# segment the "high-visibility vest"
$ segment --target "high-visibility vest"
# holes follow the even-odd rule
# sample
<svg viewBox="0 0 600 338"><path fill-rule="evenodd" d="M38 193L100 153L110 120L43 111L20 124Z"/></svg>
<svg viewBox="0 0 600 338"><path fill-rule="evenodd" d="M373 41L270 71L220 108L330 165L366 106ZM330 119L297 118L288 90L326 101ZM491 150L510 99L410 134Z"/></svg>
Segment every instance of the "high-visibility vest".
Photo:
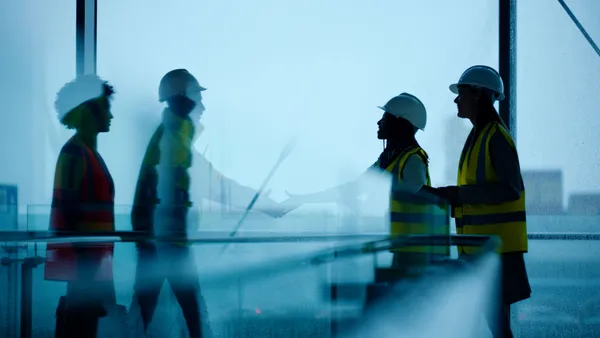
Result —
<svg viewBox="0 0 600 338"><path fill-rule="evenodd" d="M192 203L190 199L190 179L188 171L192 163L192 147L195 130L194 125L190 119L177 116L167 109L163 113L163 122L157 128L147 146L141 167L136 188L132 213L132 225L135 231L147 231L151 233L165 234L170 232L177 233L187 233L187 216ZM169 153L161 154L160 146L165 137L167 131L173 143ZM162 191L164 197L168 197L171 201L161 201L159 186L162 180L170 180L169 191ZM168 170L174 177L163 177L161 168ZM185 243L174 243L180 245L189 245Z"/></svg>
<svg viewBox="0 0 600 338"><path fill-rule="evenodd" d="M393 187L398 181L403 180L401 176L408 158L413 155L417 155L424 161L426 168L426 185L431 187L428 165L426 160L427 156L424 150L417 146L407 148L385 169L393 175L392 186L392 190L390 196L390 231L392 236L423 235L449 235L450 229L450 223L449 208L446 206L441 206L432 202L432 200L428 199L412 194L394 191ZM391 251L400 252L427 253L435 255L448 256L450 252L449 246L412 246Z"/></svg>
<svg viewBox="0 0 600 338"><path fill-rule="evenodd" d="M518 200L497 204L465 204L454 208L454 212L458 234L481 235L494 235L499 237L502 242L501 246L498 250L499 253L518 252L528 252L528 243L526 221L525 192L524 187ZM513 139L503 126L497 122L491 122L484 127L470 146L464 149L459 162L458 177L458 186L499 182L492 164L489 149L489 142L495 134L500 133L507 141L516 155L517 153ZM470 254L476 252L477 247L458 247L460 253Z"/></svg>
<svg viewBox="0 0 600 338"><path fill-rule="evenodd" d="M115 231L114 202L114 182L101 156L95 151L78 141L72 139L69 141L77 144L67 144L61 152L68 151L73 151L78 153L73 155L82 157L84 171L79 193L79 199L72 210L66 210L53 203L51 210L49 230L54 231ZM83 278L99 281L112 280L113 276L112 266L114 247L114 243L101 243L77 244L61 243L61 244L47 244L47 258L45 266L45 279L59 281L75 281L79 279L79 272L82 268L88 271L95 271L94 276L87 276ZM83 265L87 259L99 265L90 267L78 265L79 260ZM54 194L60 194L59 187L55 187Z"/></svg>

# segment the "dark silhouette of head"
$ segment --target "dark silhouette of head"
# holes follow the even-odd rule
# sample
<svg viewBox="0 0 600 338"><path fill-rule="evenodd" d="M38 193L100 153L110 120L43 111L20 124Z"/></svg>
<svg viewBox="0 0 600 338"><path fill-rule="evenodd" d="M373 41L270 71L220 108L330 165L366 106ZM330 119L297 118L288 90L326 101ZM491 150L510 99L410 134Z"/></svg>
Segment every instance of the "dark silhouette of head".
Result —
<svg viewBox="0 0 600 338"><path fill-rule="evenodd" d="M474 125L480 115L484 115L486 120L492 119L499 120L494 106L494 102L504 99L504 87L502 79L498 72L489 66L477 65L469 68L463 73L457 83L450 85L450 90L457 95L454 101L457 105L458 117L471 120Z"/></svg>
<svg viewBox="0 0 600 338"><path fill-rule="evenodd" d="M68 129L75 129L79 133L93 135L109 131L112 117L110 101L114 92L113 87L96 75L84 75L78 77L61 88L57 95L55 106L59 121Z"/></svg>
<svg viewBox="0 0 600 338"><path fill-rule="evenodd" d="M159 102L167 102L167 105L173 113L182 117L193 115L195 119L199 119L202 115L205 109L202 100L202 92L207 89L202 87L194 76L190 72L185 69L174 69L165 74L161 80L159 86Z"/></svg>
<svg viewBox="0 0 600 338"><path fill-rule="evenodd" d="M401 117L397 117L393 115L388 113L384 113L383 117L378 121L378 127L379 127L377 135L378 139L387 140L394 139L413 138L416 133L419 129L414 126L407 120Z"/></svg>

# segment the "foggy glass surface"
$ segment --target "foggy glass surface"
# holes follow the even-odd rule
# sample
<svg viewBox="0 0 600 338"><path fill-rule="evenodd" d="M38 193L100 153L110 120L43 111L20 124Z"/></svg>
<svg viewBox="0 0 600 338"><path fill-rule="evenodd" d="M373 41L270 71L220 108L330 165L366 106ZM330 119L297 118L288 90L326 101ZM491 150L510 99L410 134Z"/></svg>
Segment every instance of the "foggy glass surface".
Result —
<svg viewBox="0 0 600 338"><path fill-rule="evenodd" d="M458 80L462 71L472 64L481 63L498 67L498 9L495 1L465 1L459 6L441 1L353 3L310 1L284 3L275 1L211 3L184 1L146 6L142 0L122 2L99 2L98 30L98 73L113 82L119 93L112 104L115 115L112 133L102 137L101 147L119 185L116 203L130 203L134 180L149 130L159 117L161 106L157 101L158 82L167 71L180 67L188 68L208 90L203 95L206 108L202 121L206 128L195 147L202 153L208 145L207 156L220 171L242 183L258 187L275 161L283 146L293 134L299 133L299 144L295 151L281 167L269 186L275 199L285 199L285 190L296 193L306 193L330 187L353 178L374 162L381 151L382 143L376 138L377 122L383 113L377 107L401 92L410 92L420 97L428 110L428 124L424 132L418 132L417 138L431 158L431 174L434 185L445 183L446 158L443 137L449 117L455 116L456 108L448 85ZM121 147L125 138L131 138L127 148ZM454 149L456 159L461 154Z"/></svg>
<svg viewBox="0 0 600 338"><path fill-rule="evenodd" d="M569 195L575 193L598 193L600 180L597 170L600 159L597 134L600 127L600 119L598 115L600 84L600 58L557 1L539 3L519 2L517 21L517 141L522 169L531 170L561 170L563 175L563 193L561 197L566 208ZM600 3L592 0L565 1L597 45L600 38L600 22L596 15L600 10Z"/></svg>
<svg viewBox="0 0 600 338"><path fill-rule="evenodd" d="M517 12L517 144L527 192L528 232L581 233L597 233L600 213L598 165L600 161L597 136L600 123L598 112L600 105L600 59L558 1L538 2L519 1ZM598 316L598 269L600 262L597 257L598 241L531 240L526 260L532 291L532 297L514 306L512 311L515 333L524 336L539 334L544 329L558 337L583 336L597 330ZM600 12L600 3L590 0L564 1L597 45L600 38L600 23L596 13ZM592 195L573 200L577 194Z"/></svg>
<svg viewBox="0 0 600 338"><path fill-rule="evenodd" d="M0 3L0 44L2 52L0 56L0 98L3 107L0 120L0 156L3 164L0 170L0 182L7 184L16 184L19 188L20 213L25 214L27 204L50 204L52 184L57 154L69 134L59 125L54 108L54 101L57 90L75 76L75 8L72 1L66 0L49 1L34 2L9 1Z"/></svg>
<svg viewBox="0 0 600 338"><path fill-rule="evenodd" d="M498 8L496 0L420 1L325 2L316 0L291 2L271 1L200 2L194 1L163 2L98 0L97 73L115 86L113 130L99 138L99 149L113 174L117 188L117 230L130 230L129 211L141 158L151 132L160 119L161 105L157 100L158 81L169 69L188 68L208 90L204 94L204 130L196 146L224 174L257 189L291 135L299 134L299 145L275 175L268 188L276 201L285 199L285 189L297 194L324 189L351 179L375 161L383 145L374 137L381 112L377 107L404 90L420 97L428 110L428 127L416 137L429 155L433 186L455 184L458 159L471 124L457 119L453 95L448 88L470 64L485 64L498 68ZM600 153L598 139L600 96L600 59L557 2L520 2L518 7L517 62L517 143L522 169L535 177L537 171L556 171L563 181L542 180L540 189L526 181L529 205L539 202L542 206L536 213L528 206L529 232L598 232L599 203L588 197L585 207L568 201L576 193L598 194ZM4 104L0 119L1 159L0 182L19 185L20 230L46 230L56 156L71 133L58 124L53 105L57 91L75 76L75 11L74 0L10 1L0 3L0 98ZM572 337L572 328L596 330L598 318L598 241L531 240L527 261L533 296L512 309L515 333L534 335L558 330L558 337ZM278 231L337 231L352 220L337 217L337 205L303 207L280 220L271 220L261 215L251 215L245 229L268 229ZM43 304L47 296L49 304L35 308L34 322L52 327L55 304L65 286L43 280L41 271L34 276L34 300ZM593 0L567 2L597 44L600 40L599 3ZM255 286L247 307L254 311L263 292L280 288L279 295L299 279L298 275ZM134 258L132 245L119 245L114 269L127 272ZM206 229L231 229L240 214L213 214L214 221L205 220ZM116 279L120 303L129 306L132 276L122 273ZM291 256L307 250L281 246L251 250L256 260L269 251ZM386 230L381 221L361 222L360 231ZM302 211L326 209L316 221L308 221ZM161 314L177 308L172 299L165 298ZM11 319L12 304L2 308L0 321ZM2 283L18 273L1 266ZM0 288L3 297L15 291L9 282ZM304 275L306 282L317 288L314 276ZM210 307L215 307L216 294L206 297ZM308 291L295 295L309 299L315 295ZM206 252L198 252L198 262L205 262Z"/></svg>

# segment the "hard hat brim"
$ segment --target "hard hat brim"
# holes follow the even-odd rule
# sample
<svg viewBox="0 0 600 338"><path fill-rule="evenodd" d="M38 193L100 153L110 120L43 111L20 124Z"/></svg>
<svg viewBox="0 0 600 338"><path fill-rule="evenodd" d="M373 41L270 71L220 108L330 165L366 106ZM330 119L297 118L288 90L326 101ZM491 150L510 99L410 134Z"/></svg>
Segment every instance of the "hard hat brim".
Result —
<svg viewBox="0 0 600 338"><path fill-rule="evenodd" d="M459 93L459 85L474 85L476 84L464 83L460 83L462 84L454 83L456 84L452 84L449 86L449 90L453 93L458 95ZM502 101L505 97L506 96L502 93L501 92L497 99L496 100L498 101Z"/></svg>
<svg viewBox="0 0 600 338"><path fill-rule="evenodd" d="M397 115L387 111L387 109L383 106L378 106L376 107L384 111L384 113L387 113L393 115L391 116L400 117L398 116Z"/></svg>
<svg viewBox="0 0 600 338"><path fill-rule="evenodd" d="M397 118L405 118L402 116L398 116L394 114L387 112L387 109L385 107L381 106L378 106L376 107L384 111L385 112L386 112ZM424 127L420 128L422 127L418 127L414 126L418 129L424 131Z"/></svg>
<svg viewBox="0 0 600 338"><path fill-rule="evenodd" d="M384 111L384 113L387 113L397 118L403 118L403 116L399 115L396 114L388 111L385 107L382 106L378 106L376 107Z"/></svg>
<svg viewBox="0 0 600 338"><path fill-rule="evenodd" d="M458 95L459 91L458 90L458 84L456 83L449 85L449 90L453 93Z"/></svg>

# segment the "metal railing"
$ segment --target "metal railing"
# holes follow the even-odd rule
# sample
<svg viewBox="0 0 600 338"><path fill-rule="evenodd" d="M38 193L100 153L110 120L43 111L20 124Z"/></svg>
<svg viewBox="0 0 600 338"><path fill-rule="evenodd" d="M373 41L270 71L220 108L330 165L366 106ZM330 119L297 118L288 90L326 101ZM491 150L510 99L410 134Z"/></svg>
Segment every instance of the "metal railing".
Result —
<svg viewBox="0 0 600 338"><path fill-rule="evenodd" d="M242 276L247 279L258 278L264 274L279 273L296 268L301 264L308 264L314 266L330 263L336 259L364 255L376 254L390 249L410 246L437 245L455 245L478 246L482 247L482 252L494 251L499 242L494 238L483 236L463 236L459 235L445 236L419 236L397 237L393 238L382 234L374 234L358 235L354 234L336 235L317 234L309 236L267 236L265 232L260 234L264 236L238 238L220 237L187 239L178 236L168 237L155 237L145 233L127 231L106 233L102 232L72 232L52 233L45 231L13 232L2 232L0 242L11 243L100 242L128 242L132 243L153 241L162 242L179 242L186 241L195 245L237 243L274 243L305 242L330 242L351 240L360 242L340 246L314 253L270 262L261 266L221 273L212 277L214 283L229 278L238 278ZM1 261L3 265L17 264L21 266L20 319L20 337L25 338L32 337L33 318L32 314L33 298L33 269L45 263L45 257L36 256L24 257L6 258ZM211 232L212 236L218 233Z"/></svg>

